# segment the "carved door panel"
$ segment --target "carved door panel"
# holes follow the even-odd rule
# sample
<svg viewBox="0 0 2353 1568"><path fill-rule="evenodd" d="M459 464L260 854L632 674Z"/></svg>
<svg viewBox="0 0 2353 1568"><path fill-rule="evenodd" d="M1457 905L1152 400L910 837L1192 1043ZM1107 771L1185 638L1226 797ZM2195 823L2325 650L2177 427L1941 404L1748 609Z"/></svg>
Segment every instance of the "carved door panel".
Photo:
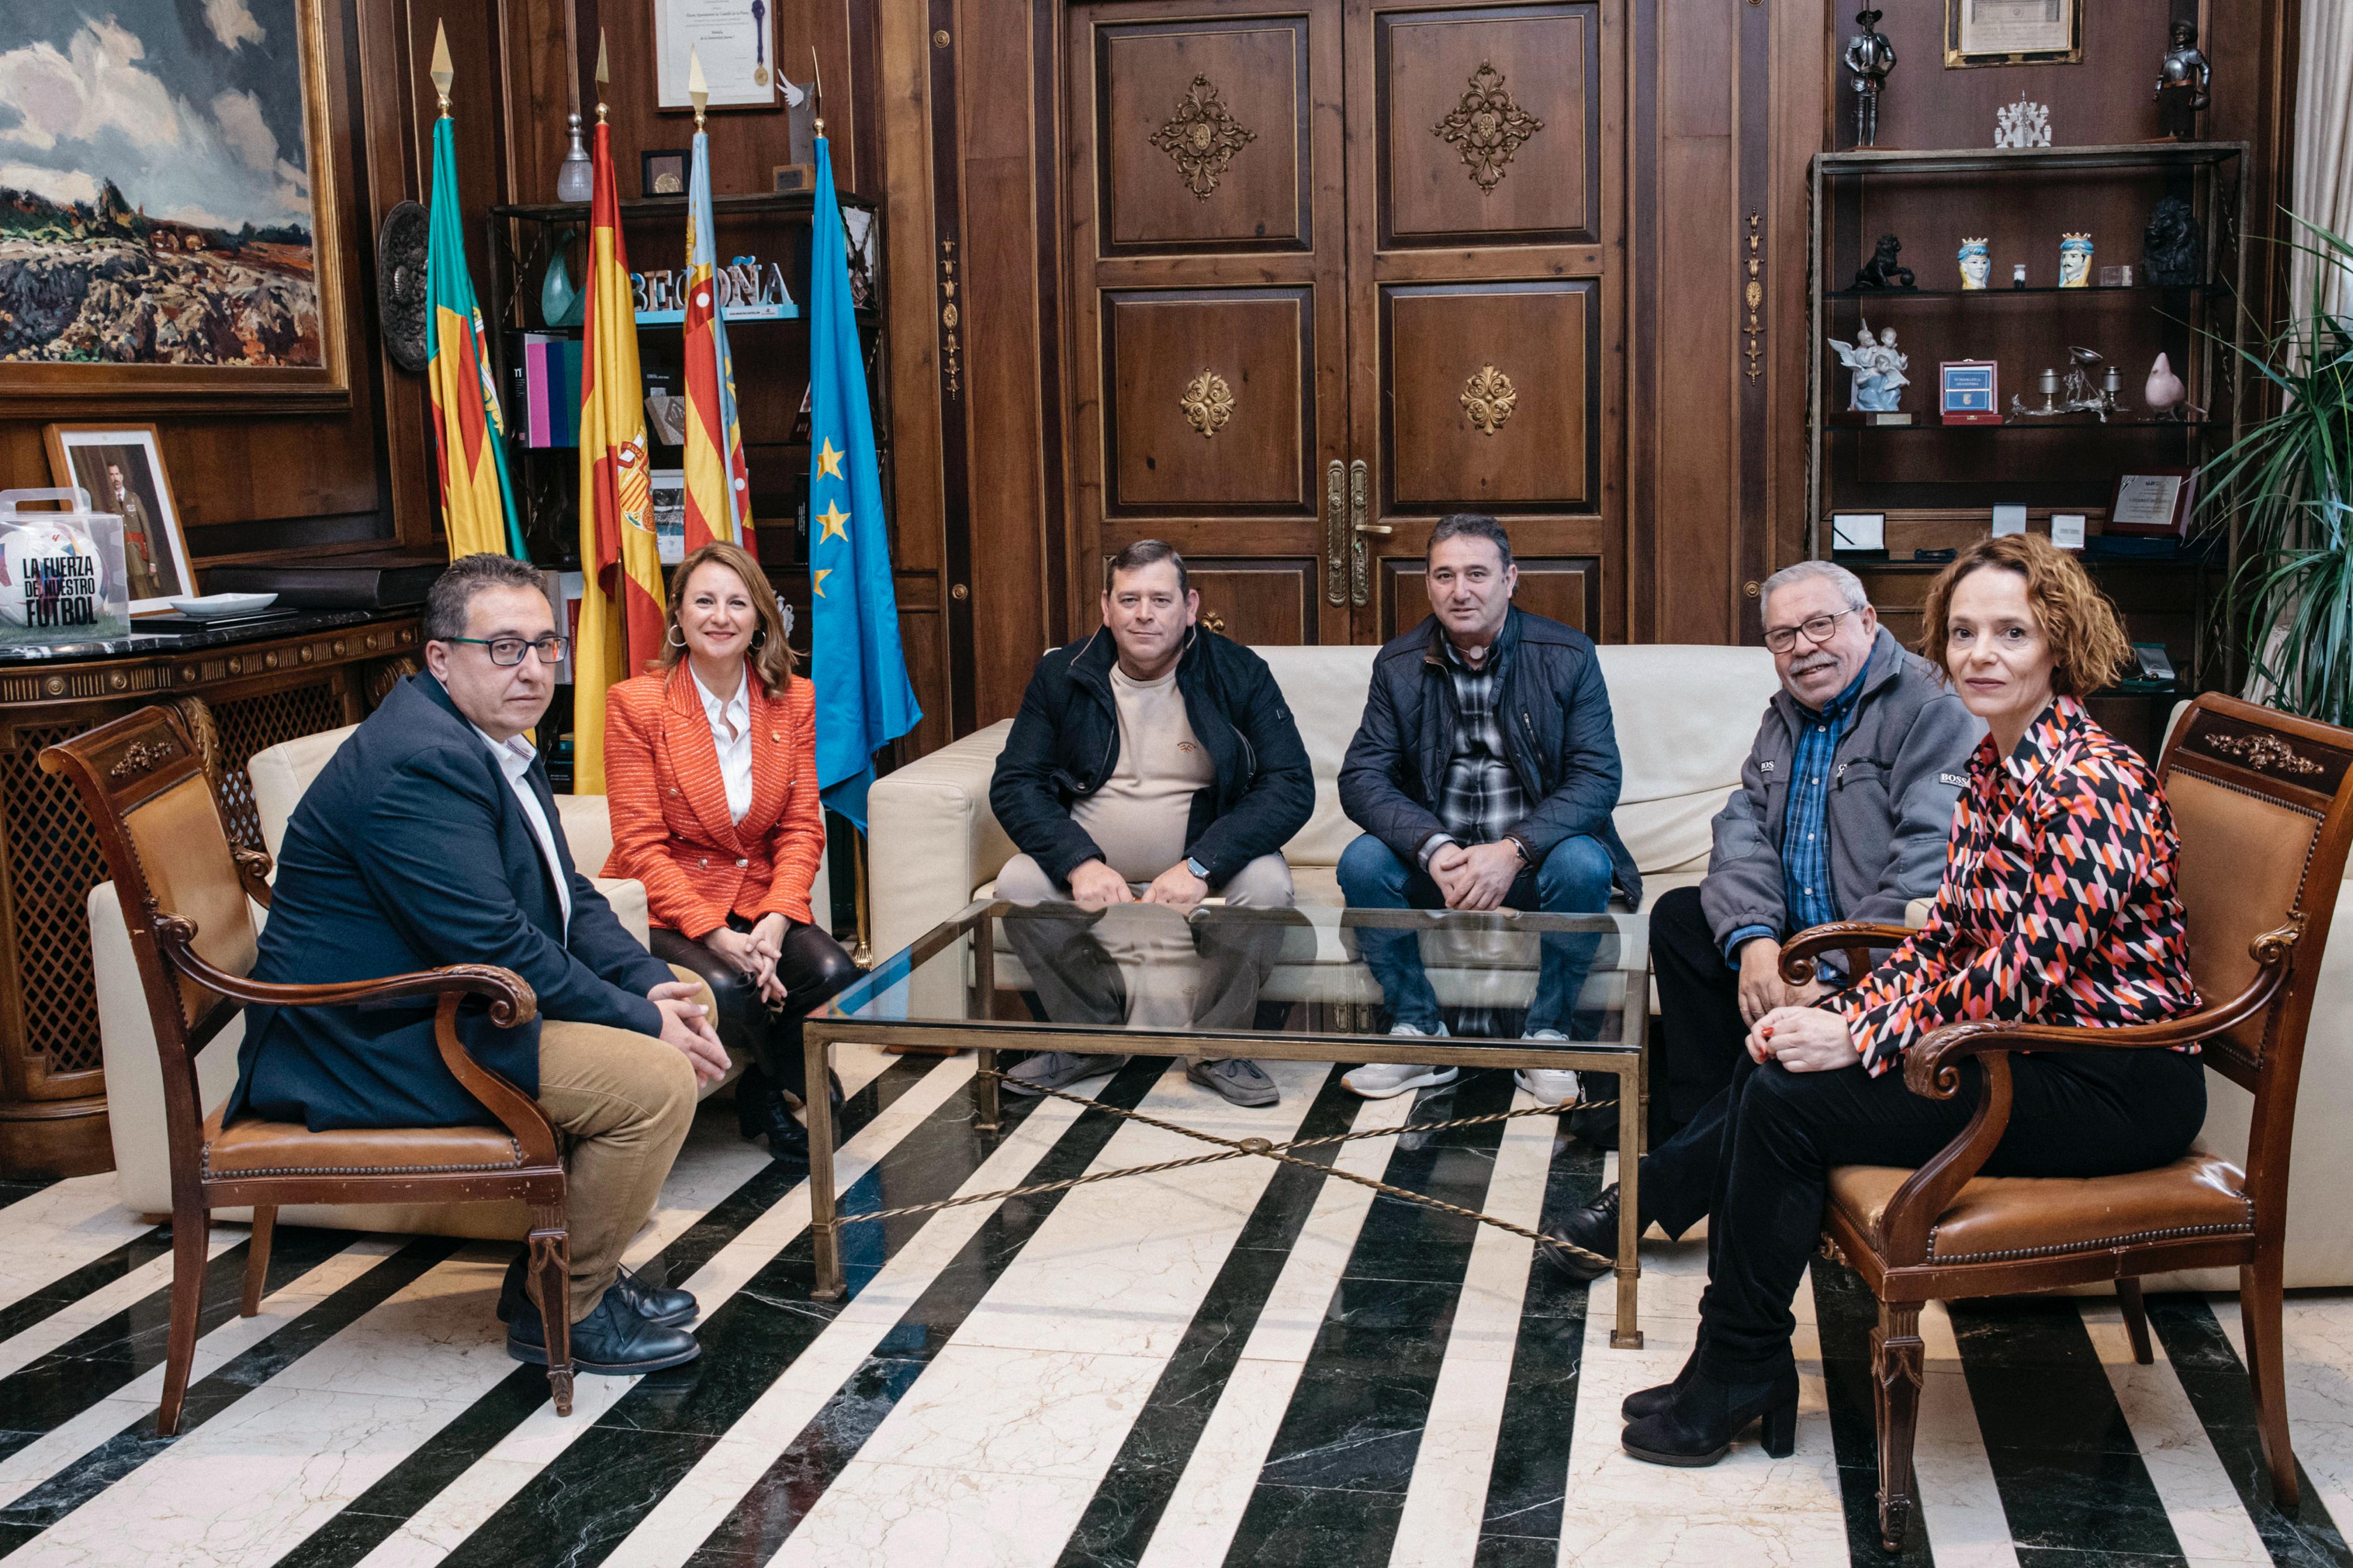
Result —
<svg viewBox="0 0 2353 1568"><path fill-rule="evenodd" d="M1356 640L1383 640L1428 614L1420 568L1430 526L1451 510L1490 511L1510 529L1522 573L1519 603L1600 637L1617 620L1623 545L1615 437L1620 404L1622 223L1620 24L1593 0L1514 4L1349 0L1347 29L1350 388L1352 486L1345 591Z"/></svg>
<svg viewBox="0 0 2353 1568"><path fill-rule="evenodd" d="M1346 640L1351 616L1325 594L1325 512L1333 468L1347 458L1345 252L1341 111L1341 0L1245 5L1228 0L1099 0L1067 11L1068 209L1071 215L1073 498L1080 549L1090 552L1081 625L1091 619L1101 560L1138 538L1166 538L1185 552L1202 587L1204 613L1244 641Z"/></svg>

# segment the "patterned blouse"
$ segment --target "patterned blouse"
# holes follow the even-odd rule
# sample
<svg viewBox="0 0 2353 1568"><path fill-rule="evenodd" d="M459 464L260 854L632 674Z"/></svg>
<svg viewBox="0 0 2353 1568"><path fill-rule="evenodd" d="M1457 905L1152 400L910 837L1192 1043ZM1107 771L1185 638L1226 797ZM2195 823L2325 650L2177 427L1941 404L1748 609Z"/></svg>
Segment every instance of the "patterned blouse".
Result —
<svg viewBox="0 0 2353 1568"><path fill-rule="evenodd" d="M2157 1021L2194 1010L2200 1003L2188 964L2185 914L2177 889L2178 837L2166 802L2146 761L2093 722L2078 700L2063 696L2043 711L2005 760L1989 735L1978 745L1956 811L1946 873L1925 925L1855 986L1822 1004L1844 1014L1867 1072L1877 1076L1915 1041L1939 1026L1962 1021L2030 1019L2052 1025L2116 1026Z"/></svg>

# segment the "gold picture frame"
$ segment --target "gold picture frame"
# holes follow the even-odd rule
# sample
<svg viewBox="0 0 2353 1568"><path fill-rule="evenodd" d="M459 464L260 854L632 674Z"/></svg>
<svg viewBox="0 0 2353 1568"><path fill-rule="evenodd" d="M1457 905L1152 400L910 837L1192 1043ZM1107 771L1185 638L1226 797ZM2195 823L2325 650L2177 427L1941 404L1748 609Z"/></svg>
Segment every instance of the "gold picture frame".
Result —
<svg viewBox="0 0 2353 1568"><path fill-rule="evenodd" d="M142 249L151 273L160 261L188 274L185 289L199 300L209 272L239 269L224 288L250 289L258 276L310 277L309 300L297 287L282 298L293 331L283 363L243 359L227 363L149 358L12 359L0 377L0 416L69 415L77 403L103 400L108 416L237 410L274 414L347 409L351 397L345 268L353 246L345 234L343 184L346 153L337 134L332 90L342 79L340 39L331 66L328 28L341 29L341 9L330 16L322 0L282 0L234 13L230 40L237 48L254 44L251 27L265 36L291 20L294 42L290 63L270 78L283 93L286 69L293 70L306 156L309 206L308 247L267 237L272 230L168 214L204 212L206 191L196 187L170 208L121 195L102 166L80 171L88 180L103 180L96 196L78 204L72 193L44 197L61 215L54 246L66 250L105 244ZM118 0L105 26L153 37L134 65L163 69L173 56L171 26L196 12L168 0ZM254 147L262 111L256 108L235 121L238 146ZM316 313L314 331L301 321L305 303ZM106 205L109 191L132 210L128 214Z"/></svg>
<svg viewBox="0 0 2353 1568"><path fill-rule="evenodd" d="M1947 68L2081 63L2084 58L2084 0L1945 0L1944 64ZM2057 16L2041 20L2019 14L2038 7L2055 11Z"/></svg>

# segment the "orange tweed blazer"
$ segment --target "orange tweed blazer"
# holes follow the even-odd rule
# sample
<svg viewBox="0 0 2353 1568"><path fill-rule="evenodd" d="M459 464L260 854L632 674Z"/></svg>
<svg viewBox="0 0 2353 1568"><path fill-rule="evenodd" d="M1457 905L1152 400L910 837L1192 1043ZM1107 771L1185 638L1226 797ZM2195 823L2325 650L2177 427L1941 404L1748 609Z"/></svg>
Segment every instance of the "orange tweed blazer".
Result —
<svg viewBox="0 0 2353 1568"><path fill-rule="evenodd" d="M732 912L754 921L776 911L798 923L812 921L809 892L826 843L815 763L813 686L805 679L792 678L782 698L769 699L748 669L753 769L752 802L741 823L731 822L723 773L708 716L685 660L665 672L649 672L607 689L605 747L606 783L614 847L602 874L638 880L646 889L651 922L698 940L722 925Z"/></svg>

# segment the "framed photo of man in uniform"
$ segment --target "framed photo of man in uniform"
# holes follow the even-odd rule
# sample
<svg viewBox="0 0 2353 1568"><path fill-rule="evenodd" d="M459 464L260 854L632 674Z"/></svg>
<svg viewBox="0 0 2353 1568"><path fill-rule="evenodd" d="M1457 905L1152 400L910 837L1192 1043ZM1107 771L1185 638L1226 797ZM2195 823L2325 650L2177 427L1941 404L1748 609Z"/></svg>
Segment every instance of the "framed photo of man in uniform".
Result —
<svg viewBox="0 0 2353 1568"><path fill-rule="evenodd" d="M195 593L194 577L153 424L90 426L51 424L44 431L54 481L60 487L77 486L88 492L94 510L119 514L123 520L123 552L132 615L168 611L170 599Z"/></svg>

